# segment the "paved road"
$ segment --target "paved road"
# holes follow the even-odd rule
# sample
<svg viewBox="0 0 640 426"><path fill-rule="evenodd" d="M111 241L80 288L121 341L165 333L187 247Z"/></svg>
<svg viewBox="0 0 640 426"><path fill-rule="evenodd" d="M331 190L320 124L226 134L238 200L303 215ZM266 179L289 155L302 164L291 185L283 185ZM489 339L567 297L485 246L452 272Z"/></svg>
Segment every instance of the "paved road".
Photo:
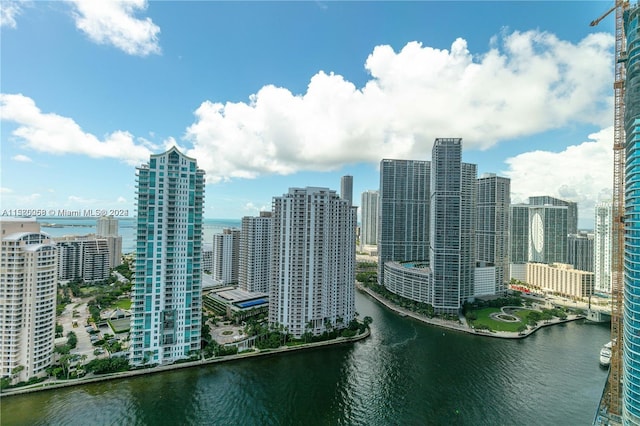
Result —
<svg viewBox="0 0 640 426"><path fill-rule="evenodd" d="M67 334L72 331L77 335L77 347L71 350L71 354L87 355L86 363L96 357L93 353L94 348L90 340L90 336L85 327L88 319L90 315L87 306L87 302L80 299L74 299L70 304L66 305L65 309L62 314L58 317L58 323L63 326L63 334L66 340ZM73 315L74 310L77 312L75 318ZM73 326L74 322L78 325L75 327Z"/></svg>

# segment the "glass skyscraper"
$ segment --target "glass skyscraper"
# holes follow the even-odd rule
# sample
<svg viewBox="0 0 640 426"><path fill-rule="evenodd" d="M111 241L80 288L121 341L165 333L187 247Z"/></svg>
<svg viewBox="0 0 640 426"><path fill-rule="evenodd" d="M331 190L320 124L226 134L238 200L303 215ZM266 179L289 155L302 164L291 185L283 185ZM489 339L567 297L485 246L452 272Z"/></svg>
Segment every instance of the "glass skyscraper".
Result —
<svg viewBox="0 0 640 426"><path fill-rule="evenodd" d="M476 181L477 169L475 164L461 163L462 147L462 140L458 138L444 138L435 140L432 152L430 206L430 229L429 256L432 273L432 306L439 312L457 312L465 300L473 298L474 292L473 283L476 257L475 253Z"/></svg>
<svg viewBox="0 0 640 426"><path fill-rule="evenodd" d="M202 221L204 194L204 171L198 169L196 160L185 156L174 147L162 154L152 155L148 163L137 168L137 238L134 285L132 291L132 306L130 360L132 365L172 363L200 350L202 297L201 277L202 237Z"/></svg>
<svg viewBox="0 0 640 426"><path fill-rule="evenodd" d="M431 163L427 161L383 159L380 165L379 219L378 234L378 280L380 285L384 285L384 263L388 261L424 261L428 259L429 230L429 206L431 167ZM397 292L399 289L389 288L390 291Z"/></svg>
<svg viewBox="0 0 640 426"><path fill-rule="evenodd" d="M626 139L625 144L626 163L625 172L625 231L623 333L623 383L622 408L623 425L640 425L640 39L639 28L640 8L636 5L625 12L624 18L627 52L625 96L625 112L624 123Z"/></svg>
<svg viewBox="0 0 640 426"><path fill-rule="evenodd" d="M369 190L362 193L361 202L361 224L360 245L377 245L378 215L379 191Z"/></svg>
<svg viewBox="0 0 640 426"><path fill-rule="evenodd" d="M531 196L529 199L529 205L535 205L542 206L542 205L565 206L567 207L567 234L577 234L578 230L578 211L576 202L568 201L549 196Z"/></svg>
<svg viewBox="0 0 640 426"><path fill-rule="evenodd" d="M510 179L490 174L485 174L477 180L477 208L476 243L476 258L479 266L495 266L496 285L492 294L503 293L508 286L509 276L509 234L510 212Z"/></svg>

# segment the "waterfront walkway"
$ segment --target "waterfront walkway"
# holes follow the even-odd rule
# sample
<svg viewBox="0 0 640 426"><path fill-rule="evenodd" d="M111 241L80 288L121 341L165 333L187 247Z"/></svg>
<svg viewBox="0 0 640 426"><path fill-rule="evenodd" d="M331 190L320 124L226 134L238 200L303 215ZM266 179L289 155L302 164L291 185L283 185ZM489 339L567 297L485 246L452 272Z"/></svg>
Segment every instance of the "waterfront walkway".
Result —
<svg viewBox="0 0 640 426"><path fill-rule="evenodd" d="M584 319L584 316L578 315L568 315L565 320L554 318L544 322L540 321L536 327L527 327L527 330L520 332L477 330L468 325L465 319L461 314L458 321L445 320L440 318L433 317L431 318L414 312L396 305L371 289L362 285L361 283L356 282L357 289L365 292L382 304L391 310L403 316L409 317L428 324L457 331L488 337L508 339L521 339L527 337L543 327L577 320Z"/></svg>
<svg viewBox="0 0 640 426"><path fill-rule="evenodd" d="M352 337L339 337L332 340L308 343L291 346L283 346L273 349L256 350L239 354L216 357L147 368L132 370L121 372L87 376L83 378L66 380L52 380L22 387L3 390L0 393L3 398L10 396L74 386L82 385L104 381L122 379L143 375L158 373L187 368L201 367L201 366L262 356L270 356L278 354L296 351L314 349L337 345L349 344L366 338L370 336L370 329L367 327L364 332Z"/></svg>

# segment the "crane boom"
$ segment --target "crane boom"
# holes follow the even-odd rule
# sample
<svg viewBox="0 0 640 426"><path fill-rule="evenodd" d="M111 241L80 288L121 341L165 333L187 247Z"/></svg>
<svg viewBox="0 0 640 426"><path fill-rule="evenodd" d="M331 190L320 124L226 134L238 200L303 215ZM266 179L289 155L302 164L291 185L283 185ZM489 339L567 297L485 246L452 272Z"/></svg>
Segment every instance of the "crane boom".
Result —
<svg viewBox="0 0 640 426"><path fill-rule="evenodd" d="M617 5L618 4L616 4L598 18L592 21L591 20L590 26L597 26L599 23L601 21L606 17L612 12L616 9Z"/></svg>
<svg viewBox="0 0 640 426"><path fill-rule="evenodd" d="M625 208L625 135L624 122L625 106L624 102L626 70L625 66L626 52L626 40L624 31L624 13L629 7L629 0L616 0L615 5L600 17L590 23L593 27L615 10L615 49L614 78L614 130L613 151L614 155L613 174L612 227L611 278L612 311L611 316L611 332L612 350L609 379L606 386L608 390L605 394L607 412L617 416L621 415L622 381L623 330L624 268L624 248L625 226L624 222Z"/></svg>

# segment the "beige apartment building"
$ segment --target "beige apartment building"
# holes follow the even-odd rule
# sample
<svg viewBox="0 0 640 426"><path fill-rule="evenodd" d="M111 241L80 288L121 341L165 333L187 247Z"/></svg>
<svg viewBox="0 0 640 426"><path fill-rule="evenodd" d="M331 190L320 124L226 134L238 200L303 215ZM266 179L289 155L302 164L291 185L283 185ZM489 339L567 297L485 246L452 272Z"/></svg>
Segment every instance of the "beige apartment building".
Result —
<svg viewBox="0 0 640 426"><path fill-rule="evenodd" d="M527 263L526 282L530 285L565 297L576 298L583 298L588 297L593 294L594 284L594 273L580 270L573 269L573 265L560 263L547 264L539 263Z"/></svg>

